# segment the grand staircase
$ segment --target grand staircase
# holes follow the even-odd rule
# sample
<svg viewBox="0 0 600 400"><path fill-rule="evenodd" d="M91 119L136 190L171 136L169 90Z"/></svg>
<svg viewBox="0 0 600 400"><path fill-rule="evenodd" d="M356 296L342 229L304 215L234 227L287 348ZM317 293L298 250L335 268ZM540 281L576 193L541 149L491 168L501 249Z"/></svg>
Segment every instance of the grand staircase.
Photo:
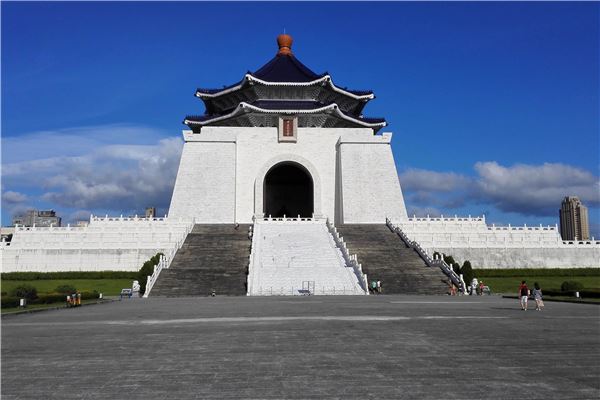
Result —
<svg viewBox="0 0 600 400"><path fill-rule="evenodd" d="M295 221L257 221L254 227L253 260L249 278L249 296L313 294L320 295L365 295L365 291L361 286L362 273L358 275L356 270L345 261L341 250L337 246L324 220Z"/></svg>
<svg viewBox="0 0 600 400"><path fill-rule="evenodd" d="M445 275L440 269L428 267L416 251L408 247L397 234L393 232L384 224L349 224L336 226L338 230L346 243L351 253L356 253L365 273L367 274L369 282L373 280L381 280L383 292L387 294L443 294L447 293L448 285L443 282L447 279Z"/></svg>
<svg viewBox="0 0 600 400"><path fill-rule="evenodd" d="M197 224L188 235L183 245L177 252L169 268L162 271L150 294L152 297L159 296L207 296L214 290L217 295L227 295L234 296L246 294L247 269L251 243L248 237L248 231L249 225L240 225L236 230L233 224Z"/></svg>

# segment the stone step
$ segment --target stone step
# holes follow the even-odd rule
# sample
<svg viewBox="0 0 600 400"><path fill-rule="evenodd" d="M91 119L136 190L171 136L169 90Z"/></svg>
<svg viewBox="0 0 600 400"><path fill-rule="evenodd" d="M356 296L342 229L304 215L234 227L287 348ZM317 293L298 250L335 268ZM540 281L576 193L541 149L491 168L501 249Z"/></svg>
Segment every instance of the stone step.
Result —
<svg viewBox="0 0 600 400"><path fill-rule="evenodd" d="M290 295L301 289L304 282L309 281L313 282L317 293L330 294L334 292L343 294L344 290L349 294L364 294L360 287L357 277L351 267L346 266L341 253L330 234L324 221L301 223L291 221L284 223L276 223L262 222L257 224L255 228L257 253L253 255L254 261L253 271L249 278L251 295L266 295L273 289L273 293Z"/></svg>
<svg viewBox="0 0 600 400"><path fill-rule="evenodd" d="M440 269L428 267L415 250L408 247L397 234L393 232L384 224L347 224L336 227L346 243L351 254L356 254L369 280L381 280L383 292L391 294L443 294L447 292L446 276Z"/></svg>
<svg viewBox="0 0 600 400"><path fill-rule="evenodd" d="M219 295L241 296L246 294L247 270L251 244L248 234L249 225L240 225L237 230L233 224L196 224L175 256L169 269L163 270L149 296L170 296L174 297L193 296L208 296L214 290Z"/></svg>

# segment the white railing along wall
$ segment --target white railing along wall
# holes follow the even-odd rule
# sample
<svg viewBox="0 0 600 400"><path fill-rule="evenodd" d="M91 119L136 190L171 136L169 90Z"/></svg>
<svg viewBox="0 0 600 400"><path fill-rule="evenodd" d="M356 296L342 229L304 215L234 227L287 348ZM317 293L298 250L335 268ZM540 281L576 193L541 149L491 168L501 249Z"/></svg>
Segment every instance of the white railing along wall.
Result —
<svg viewBox="0 0 600 400"><path fill-rule="evenodd" d="M249 257L248 271L247 282L247 295L250 295L252 292L254 287L255 273L255 259L259 251L256 236L256 225L254 224L249 227L248 235L251 240L251 251Z"/></svg>
<svg viewBox="0 0 600 400"><path fill-rule="evenodd" d="M600 241L594 239L588 240L567 241L562 239L557 225L553 226L525 226L505 226L487 225L484 217L467 217L463 218L454 216L435 218L427 217L419 218L415 217L393 222L414 240L418 241L426 249L441 248L500 248L504 249L517 248L549 248L553 249L576 248L591 248L600 247Z"/></svg>
<svg viewBox="0 0 600 400"><path fill-rule="evenodd" d="M352 267L356 275L361 286L367 295L369 294L368 281L367 275L363 273L362 266L358 261L356 254L351 255L348 249L346 244L343 240L339 233L332 223L331 224L328 218L326 221L326 225L334 241L336 246L340 249L343 257L346 264Z"/></svg>
<svg viewBox="0 0 600 400"><path fill-rule="evenodd" d="M408 246L416 251L429 267L440 268L463 293L466 293L466 286L463 279L441 258L437 259L432 258L424 248L417 242L412 240L403 232L401 228L393 224L390 219L386 218L386 225L402 239L406 244Z"/></svg>
<svg viewBox="0 0 600 400"><path fill-rule="evenodd" d="M167 253L160 256L159 263L154 266L153 274L147 277L146 288L143 297L146 298L149 296L150 292L157 280L162 270L169 268L177 252L183 245L187 236L193 229L194 223L192 222L178 240L173 247Z"/></svg>
<svg viewBox="0 0 600 400"><path fill-rule="evenodd" d="M252 296L299 296L303 295L303 287L270 287L260 287L253 292ZM334 286L329 287L327 286L320 286L309 294L314 295L364 295L365 293L355 287L350 288Z"/></svg>

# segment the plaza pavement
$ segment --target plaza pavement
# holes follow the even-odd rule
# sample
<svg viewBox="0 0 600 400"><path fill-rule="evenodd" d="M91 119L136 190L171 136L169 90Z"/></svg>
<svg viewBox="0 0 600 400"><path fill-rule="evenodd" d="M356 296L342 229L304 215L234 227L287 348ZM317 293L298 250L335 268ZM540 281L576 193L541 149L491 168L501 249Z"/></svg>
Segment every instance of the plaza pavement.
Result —
<svg viewBox="0 0 600 400"><path fill-rule="evenodd" d="M405 399L600 399L600 306L547 302L545 311L520 311L517 301L496 296L473 297L415 296L315 297L229 298L161 298L139 299L2 318L1 399L280 399L352 399L356 398Z"/></svg>

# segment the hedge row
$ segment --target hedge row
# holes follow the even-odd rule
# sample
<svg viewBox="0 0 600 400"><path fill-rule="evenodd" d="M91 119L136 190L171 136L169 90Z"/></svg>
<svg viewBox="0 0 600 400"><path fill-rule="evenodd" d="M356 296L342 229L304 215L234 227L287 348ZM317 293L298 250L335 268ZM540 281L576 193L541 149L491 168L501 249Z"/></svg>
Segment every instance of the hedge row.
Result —
<svg viewBox="0 0 600 400"><path fill-rule="evenodd" d="M579 276L594 276L592 277L600 276L600 268L570 268L566 269L560 268L520 268L516 269L473 269L474 274L479 278L492 277L553 277L562 276L566 277Z"/></svg>
<svg viewBox="0 0 600 400"><path fill-rule="evenodd" d="M35 300L27 300L27 304L49 304L61 302L66 302L66 295L58 293L51 293L38 296ZM1 307L3 308L18 307L20 303L20 297L8 296L2 296L1 301ZM96 291L91 292L81 292L81 300L95 299L99 297L99 293Z"/></svg>
<svg viewBox="0 0 600 400"><path fill-rule="evenodd" d="M140 270L136 274L136 278L140 286L140 295L143 295L145 292L147 280L147 277L152 275L154 271L154 266L158 264L160 260L160 257L164 254L159 252L144 263Z"/></svg>
<svg viewBox="0 0 600 400"><path fill-rule="evenodd" d="M137 271L72 271L68 272L18 272L0 273L0 279L5 280L40 280L63 279L135 279L138 275Z"/></svg>
<svg viewBox="0 0 600 400"><path fill-rule="evenodd" d="M544 296L558 296L575 297L575 291L563 291L545 290L541 289ZM600 290L595 290L585 289L579 291L580 297L583 298L600 298Z"/></svg>

